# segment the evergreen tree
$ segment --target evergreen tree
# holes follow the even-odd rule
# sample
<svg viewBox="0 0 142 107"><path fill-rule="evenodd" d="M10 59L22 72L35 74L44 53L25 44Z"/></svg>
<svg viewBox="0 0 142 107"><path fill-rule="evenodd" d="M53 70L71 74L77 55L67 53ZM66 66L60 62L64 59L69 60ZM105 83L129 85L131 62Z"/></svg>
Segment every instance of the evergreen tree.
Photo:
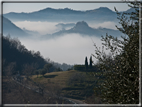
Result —
<svg viewBox="0 0 142 107"><path fill-rule="evenodd" d="M90 56L90 69L92 69L92 56Z"/></svg>
<svg viewBox="0 0 142 107"><path fill-rule="evenodd" d="M87 71L88 69L88 61L86 56L85 61L85 67Z"/></svg>
<svg viewBox="0 0 142 107"><path fill-rule="evenodd" d="M119 21L120 25L121 23L121 28L117 27L121 32L125 34L125 36L122 36L122 40L118 40L118 38L114 38L113 36L106 34L106 37L102 37L102 41L104 41L103 45L103 49L104 51L104 46L105 47L110 50L110 55L108 56L105 52L98 49L98 48L95 44L96 50L96 54L93 56L99 60L99 61L97 65L98 67L102 72L101 71L101 76L104 76L105 79L102 82L97 85L99 86L94 88L94 91L97 91L97 89L100 91L102 100L106 103L121 104L138 104L139 102L139 4L138 2L134 2L129 5L131 8L135 9L135 12L127 13L120 13L115 9L117 13Z"/></svg>

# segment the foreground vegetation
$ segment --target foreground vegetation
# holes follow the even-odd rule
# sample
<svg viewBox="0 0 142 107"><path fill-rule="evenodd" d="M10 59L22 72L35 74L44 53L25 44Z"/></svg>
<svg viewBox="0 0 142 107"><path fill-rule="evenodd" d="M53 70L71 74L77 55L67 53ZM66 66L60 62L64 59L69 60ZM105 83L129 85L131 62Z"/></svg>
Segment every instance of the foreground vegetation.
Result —
<svg viewBox="0 0 142 107"><path fill-rule="evenodd" d="M117 29L124 33L124 36L121 36L121 39L116 38L112 35L106 34L106 36L102 37L102 41L104 42L101 51L95 44L96 51L95 55L92 55L97 59L98 59L97 67L99 68L101 72L101 76L105 78L103 82L98 84L99 87L95 87L94 91L95 90L97 90L101 93L101 97L103 101L103 102L111 104L138 104L139 102L139 49L141 48L141 44L139 48L139 7L142 3L136 2L134 2L129 5L132 9L136 10L134 12L126 13L119 13L116 9L116 11L118 15L119 22L121 25L121 27L117 27ZM110 50L110 54L108 55L104 52L105 49ZM97 92L96 95L98 94Z"/></svg>

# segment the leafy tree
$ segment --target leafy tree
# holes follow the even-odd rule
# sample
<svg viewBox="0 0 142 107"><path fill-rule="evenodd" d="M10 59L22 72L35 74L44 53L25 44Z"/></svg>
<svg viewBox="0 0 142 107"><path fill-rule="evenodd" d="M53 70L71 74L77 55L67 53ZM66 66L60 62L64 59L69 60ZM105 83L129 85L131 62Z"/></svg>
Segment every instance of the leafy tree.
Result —
<svg viewBox="0 0 142 107"><path fill-rule="evenodd" d="M102 37L102 41L104 41L102 48L102 52L95 44L96 51L95 55L92 55L97 59L98 59L97 67L101 70L101 75L105 78L102 82L98 82L98 87L94 87L94 91L100 90L102 100L106 103L112 103L119 104L117 103L124 104L138 104L139 102L139 7L138 9L139 4L138 2L134 2L128 5L134 9L135 9L135 12L127 13L120 13L115 9L118 16L119 22L122 26L120 28L116 26L118 30L122 32L125 36L121 36L121 39L116 38L110 35L106 34L106 37ZM104 48L110 50L110 54L108 55L104 52ZM98 80L100 81L100 77ZM94 74L97 75L99 74Z"/></svg>
<svg viewBox="0 0 142 107"><path fill-rule="evenodd" d="M23 73L28 77L32 75L37 68L38 67L37 63L33 63L31 64L24 64L23 67Z"/></svg>
<svg viewBox="0 0 142 107"><path fill-rule="evenodd" d="M16 68L16 63L15 62L11 62L10 64L9 62L7 66L6 67L3 63L4 68L3 69L3 75L7 76L11 76L16 74L18 72L14 69Z"/></svg>
<svg viewBox="0 0 142 107"><path fill-rule="evenodd" d="M85 67L87 71L88 69L88 61L86 56L85 61Z"/></svg>
<svg viewBox="0 0 142 107"><path fill-rule="evenodd" d="M47 72L49 72L49 70L53 65L50 63L46 64L45 64L43 69Z"/></svg>

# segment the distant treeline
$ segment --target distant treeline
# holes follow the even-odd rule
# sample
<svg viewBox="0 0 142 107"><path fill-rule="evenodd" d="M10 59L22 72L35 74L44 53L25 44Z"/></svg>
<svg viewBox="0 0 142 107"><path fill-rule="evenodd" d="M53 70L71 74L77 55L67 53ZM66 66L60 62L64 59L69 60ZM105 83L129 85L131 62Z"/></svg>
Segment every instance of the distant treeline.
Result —
<svg viewBox="0 0 142 107"><path fill-rule="evenodd" d="M83 65L74 65L74 70L84 71L89 72L93 72L91 71L95 72L93 71L98 72L99 70L96 65L91 65L93 64L92 57L91 55L90 57L89 62L89 66L88 64L88 60L86 56L85 59L85 64Z"/></svg>
<svg viewBox="0 0 142 107"><path fill-rule="evenodd" d="M99 71L96 66L92 66L91 69L89 66L87 70L86 70L86 66L84 65L74 65L74 70L82 71L88 71L86 72L91 71L92 72L93 71L97 71L95 72Z"/></svg>

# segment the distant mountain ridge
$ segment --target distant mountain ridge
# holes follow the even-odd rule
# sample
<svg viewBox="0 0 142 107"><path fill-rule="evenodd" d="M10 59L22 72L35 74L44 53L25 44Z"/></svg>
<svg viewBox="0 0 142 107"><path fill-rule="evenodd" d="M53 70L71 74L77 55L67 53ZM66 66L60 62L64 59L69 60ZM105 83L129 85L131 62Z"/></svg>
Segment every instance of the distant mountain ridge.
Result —
<svg viewBox="0 0 142 107"><path fill-rule="evenodd" d="M93 21L91 20L105 21L105 20L109 21L116 20L116 16L117 16L115 12L106 7L100 7L100 8L92 10L83 11L68 9L70 8L59 9L47 8L37 11L29 13L23 13L25 12L19 13L11 12L3 15L6 16L4 17L11 19L9 20L18 21L22 21L26 20L33 21L76 21L83 20L87 21L88 20Z"/></svg>
<svg viewBox="0 0 142 107"><path fill-rule="evenodd" d="M106 33L107 33L114 36L120 36L121 34L121 32L117 30L110 29L104 28L100 28L94 29L96 28L92 28L84 21L80 21L76 23L76 25L72 28L68 30L61 30L59 31L49 35L50 34L45 35L45 37L52 37L50 38L54 37L58 37L61 36L65 34L70 34L75 33L83 35L81 36L86 36L86 35L90 36L94 36L101 37L102 35L106 35Z"/></svg>

